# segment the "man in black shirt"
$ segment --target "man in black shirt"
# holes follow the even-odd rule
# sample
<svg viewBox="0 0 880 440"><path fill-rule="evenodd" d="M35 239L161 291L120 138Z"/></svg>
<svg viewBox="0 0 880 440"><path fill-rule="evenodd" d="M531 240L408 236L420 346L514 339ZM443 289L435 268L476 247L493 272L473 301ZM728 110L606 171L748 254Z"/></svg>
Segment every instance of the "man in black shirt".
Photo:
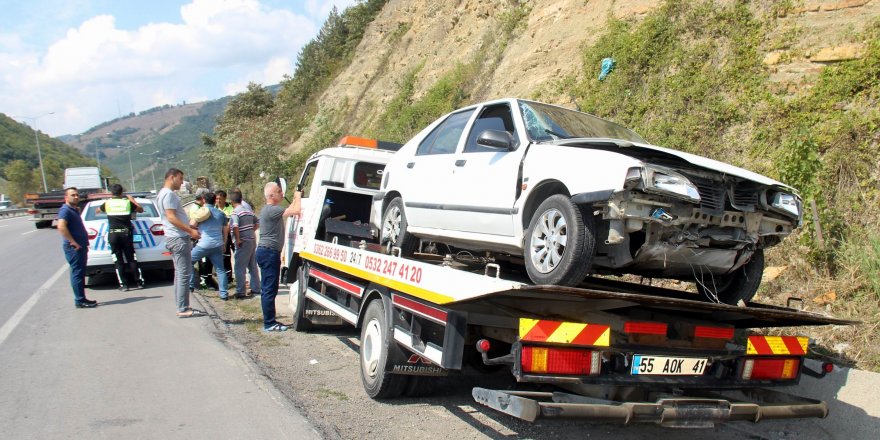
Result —
<svg viewBox="0 0 880 440"><path fill-rule="evenodd" d="M131 221L135 214L145 210L130 196L123 196L124 189L121 185L115 184L110 187L113 197L109 199L99 208L99 212L106 212L109 225L107 241L112 251L117 275L120 285L119 289L123 291L129 290L125 267L128 266L130 272L140 287L144 286L143 278L137 264L133 241L133 226Z"/></svg>

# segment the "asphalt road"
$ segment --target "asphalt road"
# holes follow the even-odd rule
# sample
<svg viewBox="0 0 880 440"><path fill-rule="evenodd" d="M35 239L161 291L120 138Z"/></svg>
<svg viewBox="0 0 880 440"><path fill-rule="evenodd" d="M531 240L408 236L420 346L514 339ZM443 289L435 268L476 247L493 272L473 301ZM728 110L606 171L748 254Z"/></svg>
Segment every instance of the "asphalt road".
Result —
<svg viewBox="0 0 880 440"><path fill-rule="evenodd" d="M58 233L55 229L38 230L24 218L0 220L0 270L4 286L0 299L0 437L21 439L32 438L202 438L301 439L318 438L317 433L245 356L223 342L224 338L209 318L177 319L170 282L148 280L147 289L118 293L112 280L101 286L87 289L87 296L101 303L96 309L75 309Z"/></svg>

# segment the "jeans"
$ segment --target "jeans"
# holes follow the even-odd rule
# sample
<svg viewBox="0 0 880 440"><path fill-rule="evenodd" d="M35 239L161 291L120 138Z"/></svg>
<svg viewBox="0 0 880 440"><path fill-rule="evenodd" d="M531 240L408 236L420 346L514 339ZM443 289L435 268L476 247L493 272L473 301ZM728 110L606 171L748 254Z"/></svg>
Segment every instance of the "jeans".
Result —
<svg viewBox="0 0 880 440"><path fill-rule="evenodd" d="M223 265L223 246L209 248L205 248L197 245L192 249L190 266L205 257L212 263L216 274L219 286L219 294L220 298L228 298L228 286L226 272ZM190 289L195 289L195 273L191 271L189 282Z"/></svg>
<svg viewBox="0 0 880 440"><path fill-rule="evenodd" d="M191 259L192 243L190 237L166 237L165 246L171 253L175 270L174 287L178 313L186 312L189 308L189 288L188 284L192 275L193 268Z"/></svg>
<svg viewBox="0 0 880 440"><path fill-rule="evenodd" d="M81 247L78 251L72 246L67 244L63 244L63 249L66 259L70 266L70 281L75 300L75 304L80 304L86 300L85 293L85 282L88 251L88 247Z"/></svg>
<svg viewBox="0 0 880 440"><path fill-rule="evenodd" d="M257 247L256 254L256 261L260 268L262 280L261 289L261 302L264 324L264 329L268 329L277 323L276 318L275 299L278 291L281 261L280 260L280 251L265 247Z"/></svg>
<svg viewBox="0 0 880 440"><path fill-rule="evenodd" d="M242 240L242 246L236 249L234 253L236 288L236 293L240 295L245 294L245 271L250 271L250 290L256 292L261 291L261 279L255 256L256 242L253 238L248 240Z"/></svg>

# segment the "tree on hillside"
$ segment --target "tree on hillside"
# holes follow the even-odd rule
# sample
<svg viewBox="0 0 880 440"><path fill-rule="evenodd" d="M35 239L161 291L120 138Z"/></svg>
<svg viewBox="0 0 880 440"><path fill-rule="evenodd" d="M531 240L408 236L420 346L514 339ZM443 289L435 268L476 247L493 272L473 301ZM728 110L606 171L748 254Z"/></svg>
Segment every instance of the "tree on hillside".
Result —
<svg viewBox="0 0 880 440"><path fill-rule="evenodd" d="M277 125L276 120L270 117L275 104L274 98L270 92L260 84L250 83L247 91L235 96L229 103L225 113L221 116L215 129L215 136L202 135L202 140L207 148L202 156L207 161L215 181L222 185L238 185L258 179L261 172L276 174L280 160L279 153L285 144L283 132Z"/></svg>
<svg viewBox="0 0 880 440"><path fill-rule="evenodd" d="M237 118L252 118L264 116L270 112L274 106L274 98L270 92L260 84L250 82L247 87L247 91L240 94L231 100L221 120L233 120Z"/></svg>
<svg viewBox="0 0 880 440"><path fill-rule="evenodd" d="M32 170L24 160L15 160L4 166L4 172L8 181L9 198L16 204L21 204L23 200L23 195L28 192L36 191L38 187L37 181Z"/></svg>

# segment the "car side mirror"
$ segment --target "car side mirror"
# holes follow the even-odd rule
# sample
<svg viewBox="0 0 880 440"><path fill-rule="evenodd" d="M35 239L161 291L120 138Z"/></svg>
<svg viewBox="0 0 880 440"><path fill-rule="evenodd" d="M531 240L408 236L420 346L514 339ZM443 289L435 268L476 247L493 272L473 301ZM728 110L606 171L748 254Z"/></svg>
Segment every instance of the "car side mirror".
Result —
<svg viewBox="0 0 880 440"><path fill-rule="evenodd" d="M482 146L510 151L516 147L513 137L510 132L499 130L493 130L489 129L482 132L477 139L476 143Z"/></svg>

